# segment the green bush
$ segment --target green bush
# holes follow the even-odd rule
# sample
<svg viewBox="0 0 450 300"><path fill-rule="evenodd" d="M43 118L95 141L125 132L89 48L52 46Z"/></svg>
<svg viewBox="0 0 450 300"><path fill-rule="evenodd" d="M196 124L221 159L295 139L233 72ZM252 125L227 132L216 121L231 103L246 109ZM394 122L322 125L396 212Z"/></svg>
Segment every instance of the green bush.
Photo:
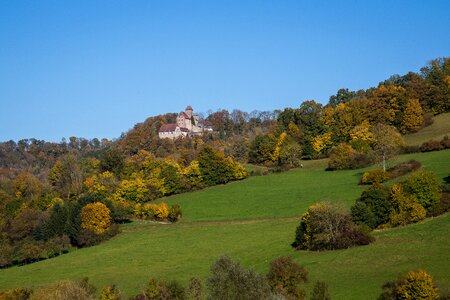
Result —
<svg viewBox="0 0 450 300"><path fill-rule="evenodd" d="M376 184L364 190L360 197L352 207L351 212L352 218L355 223L360 225L364 224L368 226L373 229L379 226L388 222L392 207L392 205L389 199L390 194L389 189L382 185Z"/></svg>
<svg viewBox="0 0 450 300"><path fill-rule="evenodd" d="M273 293L279 295L286 297L286 299L305 299L305 292L299 288L299 284L308 282L308 273L303 267L298 264L290 257L280 257L273 260L270 264L270 268L267 277Z"/></svg>
<svg viewBox="0 0 450 300"><path fill-rule="evenodd" d="M366 185L375 184L379 184L384 182L390 179L389 173L381 169L377 169L377 170L366 172L362 175L362 177L360 181L360 184Z"/></svg>
<svg viewBox="0 0 450 300"><path fill-rule="evenodd" d="M439 202L440 198L440 190L439 183L435 175L431 172L423 170L419 170L411 175L403 184L404 190L408 193L415 196L417 200L427 211L431 211Z"/></svg>

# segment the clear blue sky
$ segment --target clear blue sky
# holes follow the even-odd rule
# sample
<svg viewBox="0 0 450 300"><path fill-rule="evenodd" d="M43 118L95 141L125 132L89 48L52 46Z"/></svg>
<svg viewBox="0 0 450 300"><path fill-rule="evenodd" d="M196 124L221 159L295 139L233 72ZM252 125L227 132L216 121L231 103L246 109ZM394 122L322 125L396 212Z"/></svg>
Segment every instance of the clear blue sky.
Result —
<svg viewBox="0 0 450 300"><path fill-rule="evenodd" d="M268 110L296 107L304 100L313 99L323 103L340 88L360 89L373 86L393 74L403 74L410 70L417 71L431 59L450 55L450 1L278 1L74 1L15 1L0 1L0 141L32 138L60 141L62 137L114 138L150 116L183 110L190 103L198 113L216 109Z"/></svg>

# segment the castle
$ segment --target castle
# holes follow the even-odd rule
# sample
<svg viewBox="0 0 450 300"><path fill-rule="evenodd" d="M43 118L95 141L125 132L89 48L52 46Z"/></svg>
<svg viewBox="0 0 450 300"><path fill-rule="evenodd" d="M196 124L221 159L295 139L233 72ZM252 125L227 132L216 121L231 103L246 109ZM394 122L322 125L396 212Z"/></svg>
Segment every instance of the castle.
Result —
<svg viewBox="0 0 450 300"><path fill-rule="evenodd" d="M190 137L196 135L203 135L204 132L209 132L213 131L210 122L200 123L199 120L199 116L193 113L193 109L191 106L187 106L186 109L178 114L176 123L162 125L159 131L159 138L166 138L175 139L179 137Z"/></svg>

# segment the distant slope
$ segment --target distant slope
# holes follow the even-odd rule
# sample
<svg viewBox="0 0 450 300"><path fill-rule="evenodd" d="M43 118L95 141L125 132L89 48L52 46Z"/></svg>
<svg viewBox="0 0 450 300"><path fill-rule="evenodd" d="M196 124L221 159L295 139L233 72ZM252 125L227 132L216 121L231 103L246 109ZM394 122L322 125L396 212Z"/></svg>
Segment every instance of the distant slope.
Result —
<svg viewBox="0 0 450 300"><path fill-rule="evenodd" d="M450 136L450 113L445 113L434 117L434 123L418 132L413 134L406 135L404 136L405 140L408 145L420 145L424 142L431 140L431 139L436 140L440 140L446 135Z"/></svg>
<svg viewBox="0 0 450 300"><path fill-rule="evenodd" d="M226 254L258 272L267 272L270 260L278 256L289 255L308 269L311 280L306 289L310 290L315 279L327 281L333 299L376 299L384 282L396 278L398 273L418 269L425 269L434 276L442 291L450 286L450 266L447 262L450 251L450 214L427 220L415 225L376 232L377 240L373 245L336 251L312 252L304 251L294 252L290 246L300 217L310 203L326 199L349 207L364 188L357 185L361 170L326 172L322 162L315 164L305 163L305 168L266 176L255 176L243 181L164 199L170 203L180 203L185 217L180 223L170 225L135 223L123 225L123 233L100 245L80 250L48 260L23 266L0 270L0 290L20 286L40 286L61 279L75 279L88 276L98 290L107 285L115 283L123 291L125 298L139 293L152 277L181 280L184 284L193 276L208 277L210 265L221 255ZM416 153L399 157L398 161L413 159L420 161L425 169L434 171L440 179L450 174L450 150L426 153Z"/></svg>

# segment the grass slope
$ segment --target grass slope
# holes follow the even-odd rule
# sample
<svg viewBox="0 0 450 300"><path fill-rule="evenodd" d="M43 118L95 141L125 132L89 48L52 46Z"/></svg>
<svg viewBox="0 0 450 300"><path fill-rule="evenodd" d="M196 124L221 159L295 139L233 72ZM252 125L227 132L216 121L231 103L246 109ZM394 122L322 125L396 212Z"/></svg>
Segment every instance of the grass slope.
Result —
<svg viewBox="0 0 450 300"><path fill-rule="evenodd" d="M446 135L450 136L450 113L446 113L433 117L434 123L429 126L424 128L418 132L413 134L406 135L404 136L405 140L408 145L420 145L424 142L431 140L431 139L436 140L440 140Z"/></svg>
<svg viewBox="0 0 450 300"><path fill-rule="evenodd" d="M311 203L324 199L350 206L363 189L356 184L362 170L331 172L322 171L326 161L306 163L305 168L268 176L253 177L241 182L210 188L202 191L166 198L168 202L181 204L185 217L179 224L165 225L137 222L125 225L122 234L103 244L85 249L76 250L63 256L29 265L0 270L0 289L22 286L39 286L61 279L74 279L86 276L99 288L114 283L118 285L127 297L139 293L152 276L170 279L176 279L186 282L192 276L208 277L210 265L221 255L228 254L234 259L238 259L246 266L265 273L271 259L283 255L290 255L309 270L312 281L319 279L328 282L333 299L375 299L385 281L395 278L399 272L423 268L434 275L441 289L450 288L450 266L447 262L450 249L450 214L405 227L376 232L377 240L373 245L337 251L319 252L294 252L290 246L300 216ZM414 158L422 162L425 169L432 170L442 179L450 173L450 150L437 152L411 154L396 159L402 161ZM307 288L311 289L312 282Z"/></svg>

